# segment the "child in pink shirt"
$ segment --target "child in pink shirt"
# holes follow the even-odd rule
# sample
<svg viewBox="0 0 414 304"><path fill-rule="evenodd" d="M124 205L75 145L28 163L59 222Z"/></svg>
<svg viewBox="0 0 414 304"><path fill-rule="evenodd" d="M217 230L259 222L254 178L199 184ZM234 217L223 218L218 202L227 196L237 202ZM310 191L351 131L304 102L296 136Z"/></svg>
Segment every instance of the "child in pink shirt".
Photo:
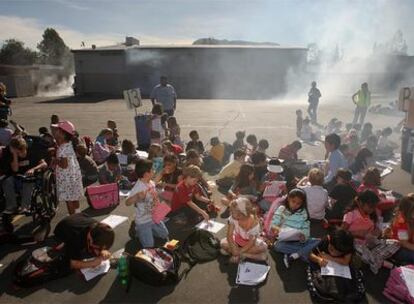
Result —
<svg viewBox="0 0 414 304"><path fill-rule="evenodd" d="M366 190L359 193L355 199L350 211L345 214L343 220L342 228L351 232L355 239L355 249L360 254L362 261L369 265L372 272L376 274L383 265L385 260L392 256L399 248L398 241L379 239L382 233L380 225L382 221L377 211L377 206L380 200L378 196L371 190Z"/></svg>

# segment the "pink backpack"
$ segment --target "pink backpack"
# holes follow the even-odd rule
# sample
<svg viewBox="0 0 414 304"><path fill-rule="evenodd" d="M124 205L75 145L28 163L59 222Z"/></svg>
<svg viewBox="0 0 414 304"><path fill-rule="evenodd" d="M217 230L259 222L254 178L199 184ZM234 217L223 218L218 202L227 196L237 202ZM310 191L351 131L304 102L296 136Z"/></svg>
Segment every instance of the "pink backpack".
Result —
<svg viewBox="0 0 414 304"><path fill-rule="evenodd" d="M414 303L414 298L412 294L410 294L405 276L403 274L403 269L406 268L410 272L414 272L414 265L407 265L407 266L395 268L391 271L383 292L384 296L385 296L394 303Z"/></svg>
<svg viewBox="0 0 414 304"><path fill-rule="evenodd" d="M119 204L119 188L117 183L113 183L109 184L100 185L92 186L88 186L86 189L86 195L89 205L94 209L102 209L111 207L115 206Z"/></svg>
<svg viewBox="0 0 414 304"><path fill-rule="evenodd" d="M285 195L274 200L271 205L269 210L266 214L264 219L263 230L264 234L266 238L273 239L274 236L272 231L271 230L271 224L273 217L274 214L277 209L286 198L287 196Z"/></svg>

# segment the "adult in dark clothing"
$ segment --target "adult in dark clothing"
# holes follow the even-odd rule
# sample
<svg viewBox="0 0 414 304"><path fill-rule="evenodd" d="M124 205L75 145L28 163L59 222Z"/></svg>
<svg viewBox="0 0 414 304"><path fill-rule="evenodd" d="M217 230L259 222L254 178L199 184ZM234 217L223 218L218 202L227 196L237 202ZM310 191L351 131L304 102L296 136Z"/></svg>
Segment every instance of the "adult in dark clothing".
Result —
<svg viewBox="0 0 414 304"><path fill-rule="evenodd" d="M42 153L36 153L33 149L29 149L26 142L23 138L20 137L11 139L9 146L6 147L3 153L0 163L0 174L5 176L2 182L2 186L6 202L6 208L3 213L12 214L17 211L17 205L15 187L17 181L21 180L18 175L33 176L35 172L47 168L47 164L41 154ZM21 197L21 205L23 213L28 212L30 204L31 196L34 186L34 182L22 182Z"/></svg>
<svg viewBox="0 0 414 304"><path fill-rule="evenodd" d="M113 229L109 226L105 224L97 222L96 220L82 213L78 213L66 217L58 223L54 231L55 238L62 243L57 248L65 251L65 257L66 257L71 269L78 269L95 267L100 265L105 260L109 259L112 254L108 251L113 244L115 235ZM90 259L85 262L84 259Z"/></svg>
<svg viewBox="0 0 414 304"><path fill-rule="evenodd" d="M6 97L6 87L3 82L2 84L0 81L0 119L4 119L7 120L9 115L10 115L10 109L11 101L10 99Z"/></svg>
<svg viewBox="0 0 414 304"><path fill-rule="evenodd" d="M319 102L319 99L321 96L320 90L315 86L317 85L315 81L314 80L311 84L311 88L308 94L308 101L309 105L307 110L309 115L311 119L311 123L316 124L317 122L317 110Z"/></svg>

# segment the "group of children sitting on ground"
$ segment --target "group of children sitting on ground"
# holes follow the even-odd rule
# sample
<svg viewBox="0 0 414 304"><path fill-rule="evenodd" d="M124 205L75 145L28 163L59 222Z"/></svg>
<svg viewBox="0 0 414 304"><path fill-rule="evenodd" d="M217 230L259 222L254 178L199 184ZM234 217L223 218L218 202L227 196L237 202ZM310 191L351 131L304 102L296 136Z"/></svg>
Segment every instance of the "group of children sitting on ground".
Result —
<svg viewBox="0 0 414 304"><path fill-rule="evenodd" d="M406 195L398 201L381 189L381 172L370 159L377 156L379 143L371 147L372 127L368 122L359 133L358 128L350 129L344 139L346 147L342 146L339 124L329 123L330 133L325 137L326 163L323 167L309 168L307 177L297 176L291 169L298 160L298 152L302 147L300 142L296 141L282 147L277 157L269 157L266 151L269 147L267 140L258 140L252 133L245 138L245 132L238 131L233 145L222 143L216 136L210 140L211 148L207 153L196 130L189 132L190 140L185 147L180 135L180 129L175 117L164 117L157 104L153 107L152 142L147 154L138 150L128 138L121 141L115 122L110 120L94 142L88 137L81 138L70 122L61 120L54 114L51 120L51 133L44 127L39 130L41 137L58 147L57 157L52 162L56 167L58 200L67 201L69 214L78 213L80 195L78 190L98 182L102 184L119 183L121 187L131 190L125 204L136 208L135 225L136 235L143 247L154 247L154 237L168 240L169 232L164 221L154 222L152 215L154 207L165 201L171 209L168 218L176 223L195 224L203 220L208 220L218 212L220 206L211 199L212 191L202 172L218 173L216 184L223 196L220 203L228 208L221 213L221 218L228 218L227 236L221 242L222 254L231 256L229 260L236 263L246 258L266 261L268 248L283 254L286 267L299 258L317 267L323 267L330 261L349 266L355 253L375 273L388 262L414 264L414 194ZM321 240L311 233L311 225L338 226ZM380 140L388 147L389 131L383 130ZM106 258L110 243L103 245L104 254L96 253L100 258ZM389 220L385 226L384 217ZM106 227L102 233L110 231Z"/></svg>
<svg viewBox="0 0 414 304"><path fill-rule="evenodd" d="M364 125L347 123L344 130L343 127L343 122L333 117L328 123L326 127L321 130L320 128L313 130L309 117L303 118L301 110L296 110L296 133L299 138L305 142L311 143L317 141L323 141L322 134L329 134L333 133L337 134L341 137L342 143L341 149L349 161L352 161L356 156L361 147L367 147L377 159L383 160L392 158L395 150L399 146L390 139L393 132L393 128L387 127L381 130L374 130L373 125L369 122L362 124Z"/></svg>

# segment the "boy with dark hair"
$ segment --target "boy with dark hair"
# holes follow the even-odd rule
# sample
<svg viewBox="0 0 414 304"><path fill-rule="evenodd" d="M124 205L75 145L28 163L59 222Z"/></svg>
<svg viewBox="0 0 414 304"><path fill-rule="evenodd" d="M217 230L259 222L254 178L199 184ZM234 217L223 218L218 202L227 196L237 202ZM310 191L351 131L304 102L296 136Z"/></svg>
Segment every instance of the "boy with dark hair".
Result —
<svg viewBox="0 0 414 304"><path fill-rule="evenodd" d="M114 183L119 181L122 179L121 168L119 162L119 160L116 154L110 154L106 161L106 163L100 166L98 170L98 175L99 183L101 184L105 184Z"/></svg>
<svg viewBox="0 0 414 304"><path fill-rule="evenodd" d="M172 200L172 212L176 212L183 208L182 212L188 216L186 217L193 218L195 213L201 215L206 221L209 220L209 216L206 211L199 207L194 201L195 200L204 204L208 207L208 205L215 203L208 198L202 195L200 189L197 184L202 177L202 172L197 166L191 165L183 169L183 180L179 182L173 195Z"/></svg>
<svg viewBox="0 0 414 304"><path fill-rule="evenodd" d="M256 135L252 134L250 134L246 137L247 147L247 155L252 155L256 150L258 145L257 140L257 139Z"/></svg>
<svg viewBox="0 0 414 304"><path fill-rule="evenodd" d="M245 135L245 131L237 131L235 135L236 135L236 141L234 141L233 146L233 150L235 151L241 149L241 150L245 150L246 147L244 141Z"/></svg>
<svg viewBox="0 0 414 304"><path fill-rule="evenodd" d="M81 172L82 176L82 182L84 187L86 187L94 183L98 180L98 168L95 162L91 157L87 155L87 149L86 145L82 144L78 144L76 148L76 153Z"/></svg>
<svg viewBox="0 0 414 304"><path fill-rule="evenodd" d="M331 208L327 209L326 218L329 219L337 219L342 220L346 209L350 206L357 193L353 186L352 181L352 172L347 169L340 168L337 172L335 177L336 183L333 187L329 194Z"/></svg>
<svg viewBox="0 0 414 304"><path fill-rule="evenodd" d="M338 169L341 168L348 168L348 164L344 156L339 149L341 142L340 136L334 133L331 133L325 137L325 145L326 153L328 160L327 167L325 171L326 172L325 179L325 184L331 182L334 178Z"/></svg>
<svg viewBox="0 0 414 304"><path fill-rule="evenodd" d="M330 234L321 240L319 244L313 249L309 256L309 260L314 263L320 267L323 267L327 265L329 261L332 261L342 265L349 265L351 261L352 255L354 251L354 238L350 232L342 229L336 229Z"/></svg>
<svg viewBox="0 0 414 304"><path fill-rule="evenodd" d="M187 143L186 149L186 153L189 150L196 150L200 155L204 153L204 147L202 141L199 140L199 135L197 131L196 130L192 130L191 132L190 130L189 136L191 139L191 141Z"/></svg>
<svg viewBox="0 0 414 304"><path fill-rule="evenodd" d="M260 152L264 152L262 153L266 154L266 151L269 147L269 142L265 139L261 139L258 144L258 148L257 151Z"/></svg>
<svg viewBox="0 0 414 304"><path fill-rule="evenodd" d="M54 230L54 234L57 239L62 242L57 248L65 250L65 257L67 258L68 266L72 269L76 269L91 268L99 266L103 261L109 259L112 254L108 251L113 244L115 236L113 229L109 226L98 222L94 219L82 213L72 215L68 216L59 222ZM94 258L91 260L85 261L83 260L89 258Z"/></svg>
<svg viewBox="0 0 414 304"><path fill-rule="evenodd" d="M136 163L135 172L138 178L137 182L132 189L126 201L127 206L135 205L136 209L135 226L137 236L143 248L149 248L154 247L154 235L162 239L168 240L169 231L163 222L155 223L152 218L152 214L153 206L159 203L159 199L155 187L155 183L151 180L154 173L152 160L140 159Z"/></svg>

